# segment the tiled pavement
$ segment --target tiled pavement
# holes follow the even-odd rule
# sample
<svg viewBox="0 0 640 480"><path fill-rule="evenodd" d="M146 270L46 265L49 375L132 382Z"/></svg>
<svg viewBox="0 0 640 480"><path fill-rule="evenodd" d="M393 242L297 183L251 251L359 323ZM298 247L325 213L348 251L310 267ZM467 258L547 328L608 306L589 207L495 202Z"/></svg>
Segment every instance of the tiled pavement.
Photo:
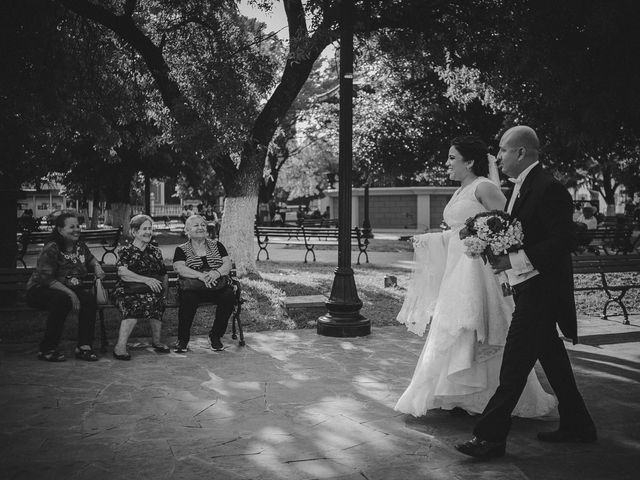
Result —
<svg viewBox="0 0 640 480"><path fill-rule="evenodd" d="M408 383L424 340L398 327L376 328L369 337L345 339L320 337L312 330L247 333L247 345L239 348L227 338L228 349L220 353L209 350L205 337L196 338L187 354L156 355L147 345L132 349L133 361L124 363L105 356L95 363L72 360L57 365L40 362L35 359L35 346L0 346L0 477L10 479L316 479L564 479L632 479L640 469L640 317L635 316L631 326L595 318L580 318L580 330L585 344L569 347L579 384L600 430L600 442L589 445L546 445L535 440L536 431L554 428L556 417L514 421L506 458L483 464L458 454L451 445L468 437L475 419L436 411L418 419L393 412L394 403Z"/></svg>

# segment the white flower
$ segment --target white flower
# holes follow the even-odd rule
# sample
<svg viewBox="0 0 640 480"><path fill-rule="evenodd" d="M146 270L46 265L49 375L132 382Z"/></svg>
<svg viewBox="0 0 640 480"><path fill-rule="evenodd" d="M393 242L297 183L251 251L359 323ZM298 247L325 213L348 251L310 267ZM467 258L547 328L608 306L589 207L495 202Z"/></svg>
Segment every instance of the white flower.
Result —
<svg viewBox="0 0 640 480"><path fill-rule="evenodd" d="M487 243L485 241L478 237L471 236L464 239L463 242L466 248L465 254L472 258L477 258L483 253L484 253L487 247Z"/></svg>

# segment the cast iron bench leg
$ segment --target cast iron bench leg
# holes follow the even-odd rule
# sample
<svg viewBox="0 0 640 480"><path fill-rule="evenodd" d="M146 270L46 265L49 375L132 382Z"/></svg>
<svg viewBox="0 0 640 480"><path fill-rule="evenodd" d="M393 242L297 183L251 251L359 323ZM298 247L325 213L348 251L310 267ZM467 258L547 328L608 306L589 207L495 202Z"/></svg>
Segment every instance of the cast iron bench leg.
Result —
<svg viewBox="0 0 640 480"><path fill-rule="evenodd" d="M314 245L309 245L311 246L307 246L307 250L305 253L304 263L307 263L307 257L309 253L312 253L313 262L316 262L316 258L314 250Z"/></svg>
<svg viewBox="0 0 640 480"><path fill-rule="evenodd" d="M256 260L259 261L260 261L260 254L263 250L266 254L266 260L269 260L269 252L268 254L267 246L260 246L259 244L259 249Z"/></svg>
<svg viewBox="0 0 640 480"><path fill-rule="evenodd" d="M102 247L105 251L102 256L101 259L100 263L104 265L104 259L108 256L106 255L112 254L115 258L116 262L116 264L118 259L117 255L115 251L118 247L116 246L112 248L111 249L105 246Z"/></svg>

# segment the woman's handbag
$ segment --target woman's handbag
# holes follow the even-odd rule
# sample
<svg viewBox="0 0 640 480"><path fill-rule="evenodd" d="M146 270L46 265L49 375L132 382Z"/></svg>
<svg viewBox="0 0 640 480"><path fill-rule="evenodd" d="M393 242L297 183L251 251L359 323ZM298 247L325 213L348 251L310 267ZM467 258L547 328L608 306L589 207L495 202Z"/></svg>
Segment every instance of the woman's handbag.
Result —
<svg viewBox="0 0 640 480"><path fill-rule="evenodd" d="M129 295L134 294L146 294L153 293L153 291L146 283L140 282L127 282L123 281L122 284L125 294ZM159 281L163 283L164 275L143 275L145 276L154 278Z"/></svg>
<svg viewBox="0 0 640 480"><path fill-rule="evenodd" d="M129 295L134 294L144 294L153 293L150 287L144 283L140 282L122 282L123 289L125 294Z"/></svg>
<svg viewBox="0 0 640 480"><path fill-rule="evenodd" d="M198 291L215 291L220 290L231 284L231 279L228 275L224 275L219 278L213 286L209 287L206 286L205 283L200 280L195 278L191 278L179 277L179 286L181 290Z"/></svg>
<svg viewBox="0 0 640 480"><path fill-rule="evenodd" d="M108 294L107 290L103 286L101 279L96 278L94 283L95 295L97 305L106 305L109 303Z"/></svg>

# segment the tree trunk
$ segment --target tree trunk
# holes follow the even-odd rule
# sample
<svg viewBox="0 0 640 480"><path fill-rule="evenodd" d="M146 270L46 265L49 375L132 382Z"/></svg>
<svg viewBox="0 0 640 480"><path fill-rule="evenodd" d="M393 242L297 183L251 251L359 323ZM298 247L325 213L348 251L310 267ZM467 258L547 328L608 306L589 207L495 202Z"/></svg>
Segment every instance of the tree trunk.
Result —
<svg viewBox="0 0 640 480"><path fill-rule="evenodd" d="M606 161L601 162L602 176L602 192L607 206L606 209L606 216L615 216L615 192L618 186L614 184L613 176L611 173L609 166Z"/></svg>
<svg viewBox="0 0 640 480"><path fill-rule="evenodd" d="M153 215L152 214L151 209L151 179L148 173L146 171L144 174L144 202L145 214L149 216Z"/></svg>
<svg viewBox="0 0 640 480"><path fill-rule="evenodd" d="M111 204L110 216L113 226L116 227L123 226L122 234L123 238L129 238L129 222L131 215L131 206L129 203L113 202Z"/></svg>
<svg viewBox="0 0 640 480"><path fill-rule="evenodd" d="M0 211L3 218L8 220L5 223L5 228L0 229L0 267L5 267L12 268L16 267L17 248L16 241L17 230L16 203L18 196L18 188L12 189L3 182L0 182Z"/></svg>
<svg viewBox="0 0 640 480"><path fill-rule="evenodd" d="M220 241L227 249L231 258L236 263L237 276L259 276L256 264L254 250L254 228L255 214L258 202L257 194L238 197L226 196L224 203L224 213L220 233Z"/></svg>
<svg viewBox="0 0 640 480"><path fill-rule="evenodd" d="M90 229L96 229L98 228L100 212L100 197L99 190L96 188L93 193L93 202Z"/></svg>
<svg viewBox="0 0 640 480"><path fill-rule="evenodd" d="M264 153L255 142L246 142L243 149L240 165L238 169L232 167L219 172L226 194L220 233L220 240L228 250L233 262L235 262L238 276L250 276L259 277L254 254L254 226L258 202L258 193L264 165Z"/></svg>

